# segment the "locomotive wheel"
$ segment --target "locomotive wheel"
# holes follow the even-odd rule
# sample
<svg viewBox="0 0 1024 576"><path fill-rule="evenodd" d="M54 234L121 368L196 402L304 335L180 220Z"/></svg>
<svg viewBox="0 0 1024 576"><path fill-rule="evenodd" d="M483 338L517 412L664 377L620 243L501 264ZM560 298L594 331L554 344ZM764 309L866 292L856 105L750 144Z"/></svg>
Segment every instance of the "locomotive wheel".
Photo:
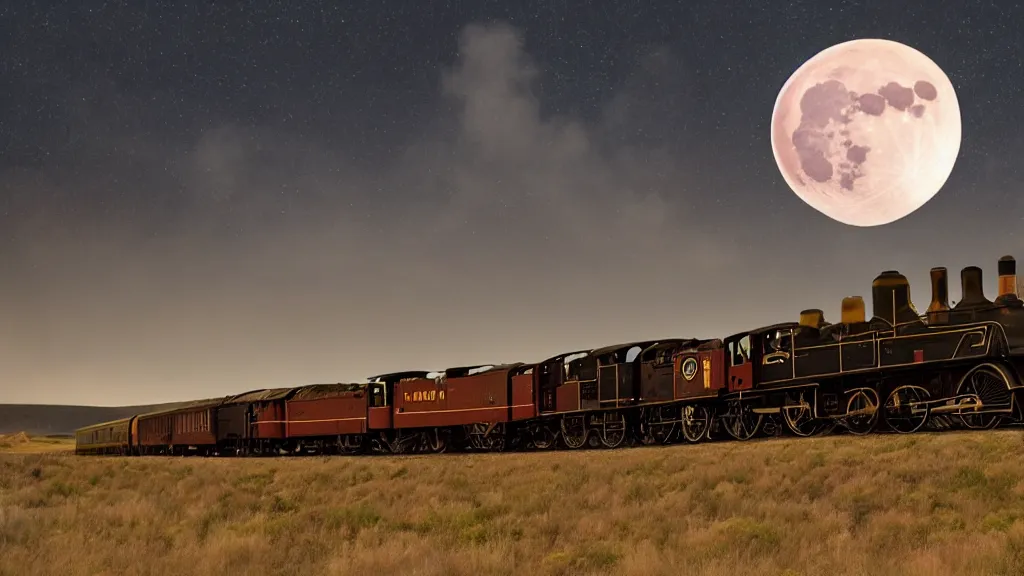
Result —
<svg viewBox="0 0 1024 576"><path fill-rule="evenodd" d="M397 455L402 454L407 454L415 451L418 442L422 445L424 437L415 433L405 433L401 430L395 432L394 440L387 444L392 453Z"/></svg>
<svg viewBox="0 0 1024 576"><path fill-rule="evenodd" d="M885 404L885 421L894 432L906 434L915 432L922 428L929 419L930 407L925 403L929 400L930 395L927 390L918 386L909 385L898 387L889 394Z"/></svg>
<svg viewBox="0 0 1024 576"><path fill-rule="evenodd" d="M469 447L474 450L486 451L490 451L490 443L486 433L488 428L487 424L477 423L464 426L464 431Z"/></svg>
<svg viewBox="0 0 1024 576"><path fill-rule="evenodd" d="M358 454L363 452L364 446L362 437L358 436L354 438L351 436L346 436L339 438L338 445L338 451L342 454Z"/></svg>
<svg viewBox="0 0 1024 576"><path fill-rule="evenodd" d="M497 423L488 433L489 425L479 423L467 427L471 438L471 446L476 449L489 452L500 452L504 450L506 446L506 436L504 423Z"/></svg>
<svg viewBox="0 0 1024 576"><path fill-rule="evenodd" d="M644 411L641 422L641 439L643 443L648 445L661 444L670 444L674 439L677 432L676 425L679 420L679 407L667 406L657 406Z"/></svg>
<svg viewBox="0 0 1024 576"><path fill-rule="evenodd" d="M381 454L394 453L392 449L392 445L388 440L386 433L382 431L378 437L371 439L370 446L371 452Z"/></svg>
<svg viewBox="0 0 1024 576"><path fill-rule="evenodd" d="M879 418L879 395L873 388L862 388L853 391L848 401L847 410L848 415L843 418L843 422L849 432L855 435L865 435L874 430Z"/></svg>
<svg viewBox="0 0 1024 576"><path fill-rule="evenodd" d="M981 411L976 412L972 409L961 410L958 415L965 426L971 429L982 430L994 428L1002 422L1005 415L998 413L988 412L988 410L1010 410L1012 406L1012 393L1009 388L1010 383L1005 373L991 365L981 365L969 371L961 381L957 389L957 396L966 395L975 395L982 403Z"/></svg>
<svg viewBox="0 0 1024 576"><path fill-rule="evenodd" d="M421 446L423 447L424 451L431 453L442 453L446 451L447 447L447 443L438 429L435 428L430 430L423 432L421 436L422 442Z"/></svg>
<svg viewBox="0 0 1024 576"><path fill-rule="evenodd" d="M530 433L530 440L534 448L541 450L547 450L553 448L557 441L559 434L557 431L553 431L547 422L543 422L533 424Z"/></svg>
<svg viewBox="0 0 1024 576"><path fill-rule="evenodd" d="M744 441L753 438L760 430L764 422L764 414L753 413L748 403L737 400L729 403L729 409L727 414L721 416L725 428L729 435L738 440Z"/></svg>
<svg viewBox="0 0 1024 576"><path fill-rule="evenodd" d="M787 403L782 408L782 416L788 430L795 435L802 437L809 437L824 432L830 432L834 426L834 422L823 421L815 417L812 406L803 399L802 392L797 398L787 397Z"/></svg>
<svg viewBox="0 0 1024 576"><path fill-rule="evenodd" d="M627 424L625 415L621 413L607 413L603 415L601 426L598 429L598 434L601 444L608 448L617 448L623 444L627 436Z"/></svg>
<svg viewBox="0 0 1024 576"><path fill-rule="evenodd" d="M498 423L487 437L490 439L490 451L495 452L501 452L506 450L508 434L507 436L506 425L503 423Z"/></svg>
<svg viewBox="0 0 1024 576"><path fill-rule="evenodd" d="M681 431L684 438L691 443L699 442L707 437L711 422L711 414L707 407L703 405L687 405L682 408L681 413Z"/></svg>
<svg viewBox="0 0 1024 576"><path fill-rule="evenodd" d="M589 434L583 417L579 416L564 416L561 421L560 426L562 439L568 449L580 449L585 445Z"/></svg>

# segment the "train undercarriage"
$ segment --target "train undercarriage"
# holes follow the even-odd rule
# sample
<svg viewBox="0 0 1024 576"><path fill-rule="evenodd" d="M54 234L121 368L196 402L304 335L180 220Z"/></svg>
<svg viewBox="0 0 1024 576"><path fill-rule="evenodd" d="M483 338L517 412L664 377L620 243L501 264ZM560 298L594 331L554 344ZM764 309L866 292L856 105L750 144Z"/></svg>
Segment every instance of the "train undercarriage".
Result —
<svg viewBox="0 0 1024 576"><path fill-rule="evenodd" d="M781 422L790 433L803 437L825 434L839 428L857 436L878 431L911 433L926 429L942 429L956 427L977 430L991 429L1008 420L1020 420L1015 382L1007 369L996 363L985 363L951 370L933 371L914 370L878 377L838 378L732 395L723 398L718 415L729 435L738 440L746 440L756 436L768 419L773 418Z"/></svg>

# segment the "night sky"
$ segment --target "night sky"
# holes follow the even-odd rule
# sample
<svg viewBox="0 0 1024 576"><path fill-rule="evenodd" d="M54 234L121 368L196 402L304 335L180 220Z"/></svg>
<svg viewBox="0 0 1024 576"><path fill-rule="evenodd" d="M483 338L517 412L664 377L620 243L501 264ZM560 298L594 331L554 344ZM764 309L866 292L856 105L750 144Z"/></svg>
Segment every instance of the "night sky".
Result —
<svg viewBox="0 0 1024 576"><path fill-rule="evenodd" d="M1023 7L1007 1L908 9L899 3L775 2L413 2L86 2L55 5L30 1L0 3L0 298L0 402L120 405L218 396L256 388L363 379L385 371L513 361L537 361L564 351L637 339L718 336L797 317L801 309L815 307L837 322L841 297L862 294L870 307L870 282L883 269L907 274L918 310L928 307L928 268L949 267L951 300L959 300L959 269L981 265L988 297L995 295L995 261L1007 252L1021 258L1021 160L1024 149ZM858 229L831 220L804 204L785 184L772 157L769 124L778 89L801 63L829 45L861 37L896 39L924 52L946 72L957 91L964 128L959 160L944 188L922 209L888 226Z"/></svg>

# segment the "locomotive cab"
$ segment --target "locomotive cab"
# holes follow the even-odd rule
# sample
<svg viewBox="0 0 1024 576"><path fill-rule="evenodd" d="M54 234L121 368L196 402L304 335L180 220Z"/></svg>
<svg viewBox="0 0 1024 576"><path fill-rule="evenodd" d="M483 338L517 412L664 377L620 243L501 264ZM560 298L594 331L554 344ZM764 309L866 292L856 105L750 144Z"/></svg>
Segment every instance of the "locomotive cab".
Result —
<svg viewBox="0 0 1024 576"><path fill-rule="evenodd" d="M729 350L729 368L728 385L730 391L748 390L754 387L754 383L767 382L792 377L795 364L795 350L809 339L815 343L821 338L819 329L827 326L819 309L803 311L800 323L789 322L767 326L727 340L732 346Z"/></svg>
<svg viewBox="0 0 1024 576"><path fill-rule="evenodd" d="M743 333L725 338L726 353L728 365L727 374L728 390L733 391L749 390L753 387L754 374L753 370L754 362L758 360L755 356L751 345L752 337L751 333Z"/></svg>
<svg viewBox="0 0 1024 576"><path fill-rule="evenodd" d="M675 398L674 389L674 376L677 371L674 364L675 357L681 349L697 347L703 341L695 339L672 339L656 342L642 351L638 357L640 382L639 387L639 402L655 402L670 401Z"/></svg>
<svg viewBox="0 0 1024 576"><path fill-rule="evenodd" d="M580 388L582 361L590 355L590 350L579 351L561 354L538 363L534 369L535 389L537 396L536 406L539 413L561 412L581 409L581 392Z"/></svg>
<svg viewBox="0 0 1024 576"><path fill-rule="evenodd" d="M794 329L787 327L781 327L774 330L766 331L760 339L761 343L761 352L760 381L769 382L793 377L794 361Z"/></svg>
<svg viewBox="0 0 1024 576"><path fill-rule="evenodd" d="M379 382L374 382L369 384L370 407L385 407L389 405L389 396L386 384Z"/></svg>
<svg viewBox="0 0 1024 576"><path fill-rule="evenodd" d="M598 401L601 407L622 406L636 403L640 395L639 385L640 381L640 359L643 351L658 341L644 341L610 346L593 351L591 355L595 358L597 371L597 389Z"/></svg>
<svg viewBox="0 0 1024 576"><path fill-rule="evenodd" d="M393 394L394 384L400 380L412 378L425 378L429 372L423 371L406 371L373 376L368 379L368 385L371 407L390 407L392 403L391 399Z"/></svg>
<svg viewBox="0 0 1024 576"><path fill-rule="evenodd" d="M430 372L422 371L405 371L379 375L368 378L369 405L368 410L368 428L373 429L387 429L392 427L393 423L392 407L393 405L394 385L401 380L411 378L425 378Z"/></svg>

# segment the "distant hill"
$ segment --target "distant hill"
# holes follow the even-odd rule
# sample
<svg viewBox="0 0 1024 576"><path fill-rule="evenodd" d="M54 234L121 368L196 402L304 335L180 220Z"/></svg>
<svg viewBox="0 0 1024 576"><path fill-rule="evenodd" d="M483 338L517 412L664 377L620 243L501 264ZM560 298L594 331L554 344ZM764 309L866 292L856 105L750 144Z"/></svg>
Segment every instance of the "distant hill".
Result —
<svg viewBox="0 0 1024 576"><path fill-rule="evenodd" d="M71 434L75 429L94 424L128 417L137 414L172 408L184 403L170 403L165 404L142 406L109 407L47 405L0 404L0 434L23 432L33 435L54 435Z"/></svg>

